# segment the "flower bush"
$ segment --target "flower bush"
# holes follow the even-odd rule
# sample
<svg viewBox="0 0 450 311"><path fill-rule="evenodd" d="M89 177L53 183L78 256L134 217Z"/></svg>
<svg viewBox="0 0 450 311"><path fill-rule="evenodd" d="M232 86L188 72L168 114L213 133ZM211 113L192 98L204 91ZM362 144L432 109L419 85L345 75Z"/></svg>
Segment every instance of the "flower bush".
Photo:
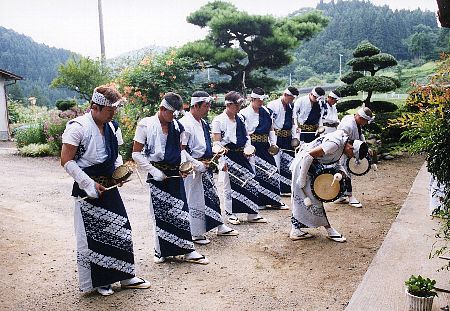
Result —
<svg viewBox="0 0 450 311"><path fill-rule="evenodd" d="M8 103L8 107L10 114L12 113L14 120L11 120L15 128L12 132L14 138L19 149L31 144L46 144L46 148L33 146L31 149L25 149L27 152L20 152L26 156L33 156L33 151L29 152L29 150L46 150L46 152L36 152L39 156L48 155L59 155L62 146L61 137L66 125L67 121L80 115L83 114L83 109L79 107L72 107L71 109L64 111L54 109L49 110L45 107L38 107L26 106L19 102L14 101Z"/></svg>
<svg viewBox="0 0 450 311"><path fill-rule="evenodd" d="M127 103L119 110L118 117L124 140L124 144L121 148L121 153L124 159L130 159L131 155L133 139L137 123L140 119L155 114L158 109L162 97L165 93L170 91L178 93L187 103L194 88L192 80L193 70L193 63L184 58L177 57L176 50L171 50L163 54L157 55L150 54L144 57L140 63L132 67L125 68L117 80L118 89L127 99Z"/></svg>

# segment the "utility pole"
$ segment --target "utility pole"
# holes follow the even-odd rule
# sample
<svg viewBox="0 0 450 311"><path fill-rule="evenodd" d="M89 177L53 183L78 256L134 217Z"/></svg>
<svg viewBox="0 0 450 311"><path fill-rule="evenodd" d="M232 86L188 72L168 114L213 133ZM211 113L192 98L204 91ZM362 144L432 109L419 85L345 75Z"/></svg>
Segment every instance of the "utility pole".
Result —
<svg viewBox="0 0 450 311"><path fill-rule="evenodd" d="M103 24L102 5L102 0L98 0L98 8L99 20L100 36L101 54L101 61L104 66L106 58L105 51L104 37Z"/></svg>
<svg viewBox="0 0 450 311"><path fill-rule="evenodd" d="M342 76L342 60L343 54L339 54L339 76L340 80Z"/></svg>

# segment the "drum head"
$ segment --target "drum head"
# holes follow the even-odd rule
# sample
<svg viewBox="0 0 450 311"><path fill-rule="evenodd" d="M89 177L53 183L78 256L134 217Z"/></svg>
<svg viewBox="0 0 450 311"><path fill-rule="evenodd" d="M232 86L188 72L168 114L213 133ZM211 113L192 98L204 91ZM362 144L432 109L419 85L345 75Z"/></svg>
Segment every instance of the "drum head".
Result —
<svg viewBox="0 0 450 311"><path fill-rule="evenodd" d="M271 145L270 147L269 145L268 152L269 154L273 156L278 154L280 150L280 148L276 145Z"/></svg>
<svg viewBox="0 0 450 311"><path fill-rule="evenodd" d="M357 160L357 159L353 157L347 160L347 167L350 173L355 175L357 176L361 176L367 173L370 169L370 163L367 157L360 160Z"/></svg>
<svg viewBox="0 0 450 311"><path fill-rule="evenodd" d="M126 165L119 165L114 171L112 175L112 177L117 184L126 180L131 176L132 172Z"/></svg>
<svg viewBox="0 0 450 311"><path fill-rule="evenodd" d="M180 164L179 170L181 173L190 174L192 172L194 167L193 166L192 162L183 162L185 163Z"/></svg>
<svg viewBox="0 0 450 311"><path fill-rule="evenodd" d="M319 200L323 202L329 202L333 201L339 197L343 189L342 184L342 180L333 182L334 172L330 170L330 171L325 170L325 171L318 175L314 177L311 183L312 191L313 195Z"/></svg>
<svg viewBox="0 0 450 311"><path fill-rule="evenodd" d="M244 148L243 152L246 156L250 156L254 154L256 150L256 149L253 145L249 145Z"/></svg>

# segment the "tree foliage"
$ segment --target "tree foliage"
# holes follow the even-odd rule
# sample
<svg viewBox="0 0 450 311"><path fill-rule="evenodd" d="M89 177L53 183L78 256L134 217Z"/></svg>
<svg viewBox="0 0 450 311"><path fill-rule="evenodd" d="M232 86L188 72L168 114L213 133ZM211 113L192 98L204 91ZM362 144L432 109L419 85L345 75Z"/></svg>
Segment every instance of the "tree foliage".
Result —
<svg viewBox="0 0 450 311"><path fill-rule="evenodd" d="M57 74L57 68L59 64L64 63L68 60L72 52L62 49L52 48L44 44L39 44L35 42L29 37L18 33L12 30L0 27L0 68L14 73L24 78L24 80L20 80L15 84L7 87L7 91L11 98L25 102L27 97L36 97L38 106L52 106L57 99L71 97L75 94L67 90L57 89L49 89L48 85L54 79Z"/></svg>
<svg viewBox="0 0 450 311"><path fill-rule="evenodd" d="M64 64L58 67L58 76L51 82L50 86L53 88L65 88L77 92L80 98L90 101L94 88L100 85L110 82L112 78L110 69L102 64L100 60L94 60L84 57L73 57Z"/></svg>
<svg viewBox="0 0 450 311"><path fill-rule="evenodd" d="M383 69L397 65L397 61L392 55L385 53L381 53L380 49L367 41L362 41L355 49L353 53L354 58L348 61L347 65L352 66L353 72L347 74L342 77L341 80L346 83L357 91L363 91L367 92L367 96L364 101L366 105L370 107L371 105L370 99L374 92L386 92L394 90L399 87L399 81L390 77L378 76L374 76L377 72ZM342 96L347 96L352 95L352 88L340 88L343 92ZM364 76L361 72L366 72L370 73L370 76Z"/></svg>
<svg viewBox="0 0 450 311"><path fill-rule="evenodd" d="M240 11L232 4L221 1L215 1L207 4L187 17L188 22L203 28L209 28L209 33L205 39L189 43L182 47L179 52L181 56L190 57L198 64L199 68L211 68L228 77L226 81L216 81L223 90L240 89L247 87L261 86L268 88L272 88L277 84L277 80L268 77L266 72L270 69L278 69L293 61L289 51L298 46L304 41L308 40L323 29L329 21L319 11L291 17L278 18L268 15L253 15Z"/></svg>
<svg viewBox="0 0 450 311"><path fill-rule="evenodd" d="M432 175L443 187L443 199L438 215L442 217L442 226L436 235L442 243L437 243L434 247L434 255L441 256L448 256L450 252L450 159L450 87L450 54L442 54L440 63L437 72L433 75L429 84L425 86L417 86L412 90L406 104L415 112L406 113L397 119L392 121L391 125L396 126L400 126L406 129L403 135L404 139L413 140L409 147L413 152L427 152L427 164L428 170ZM450 270L450 262L446 268Z"/></svg>
<svg viewBox="0 0 450 311"><path fill-rule="evenodd" d="M276 71L276 77L289 78L289 73L294 83L301 83L305 78L297 75L295 69L299 66L307 66L317 75L323 76L324 74L339 73L340 59L344 64L353 57L352 50L348 47L353 47L363 40L368 40L381 50L392 55L398 60L438 59L438 53L444 51L450 52L450 29L439 28L436 19L434 12L419 10L393 10L386 6L378 6L369 1L351 0L349 1L320 1L315 9L322 11L324 15L330 18L329 25L315 37L295 49L293 63ZM419 25L430 27L425 31L432 40L429 48L420 55L409 49L407 38L416 32ZM306 9L300 9L291 15L307 11ZM436 34L438 38L434 39Z"/></svg>

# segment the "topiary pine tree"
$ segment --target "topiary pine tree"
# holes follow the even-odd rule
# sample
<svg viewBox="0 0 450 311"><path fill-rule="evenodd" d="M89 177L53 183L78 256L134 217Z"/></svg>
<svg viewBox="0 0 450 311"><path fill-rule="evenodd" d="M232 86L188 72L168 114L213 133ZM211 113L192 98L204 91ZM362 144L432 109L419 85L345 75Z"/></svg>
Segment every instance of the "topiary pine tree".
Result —
<svg viewBox="0 0 450 311"><path fill-rule="evenodd" d="M328 23L328 19L324 15L317 11L290 17L276 18L270 15L251 15L238 9L232 4L222 1L214 1L205 5L187 17L187 22L210 30L205 39L189 43L180 48L178 55L191 58L203 69L210 68L224 77L219 81L211 81L220 91L238 90L260 86L270 90L277 85L278 81L268 76L267 71L273 69L277 69L287 65L293 60L289 52L322 30Z"/></svg>
<svg viewBox="0 0 450 311"><path fill-rule="evenodd" d="M374 76L378 71L385 68L392 67L397 65L397 61L392 55L385 53L381 53L380 49L367 41L362 41L353 52L354 58L347 62L347 65L352 66L353 71L343 76L340 80L347 84L338 88L342 95L343 96L350 96L357 95L359 91L367 92L367 96L364 100L365 105L369 107L371 106L371 98L374 92L386 92L394 90L400 87L400 83L396 78L383 76ZM369 72L371 76L365 76L362 72Z"/></svg>

